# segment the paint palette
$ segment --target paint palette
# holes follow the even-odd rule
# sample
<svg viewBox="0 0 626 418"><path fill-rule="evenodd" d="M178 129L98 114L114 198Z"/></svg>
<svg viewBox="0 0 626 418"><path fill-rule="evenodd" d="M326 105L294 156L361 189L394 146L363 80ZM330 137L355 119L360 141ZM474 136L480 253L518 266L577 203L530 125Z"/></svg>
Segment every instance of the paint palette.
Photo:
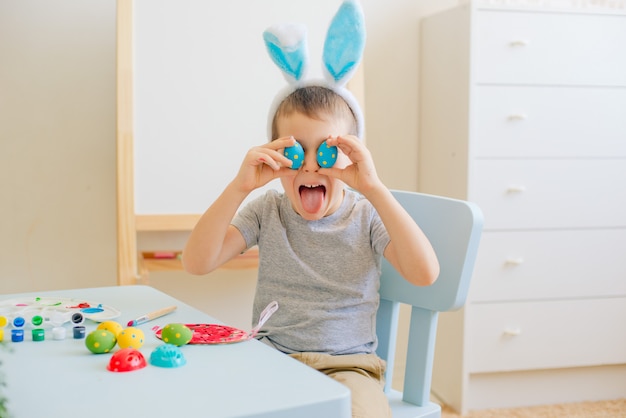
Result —
<svg viewBox="0 0 626 418"><path fill-rule="evenodd" d="M185 326L191 330L193 335L188 344L223 344L234 343L248 340L253 338L249 333L240 329L228 326L217 324L185 324ZM157 327L153 329L157 338L162 339L162 329Z"/></svg>
<svg viewBox="0 0 626 418"><path fill-rule="evenodd" d="M0 301L0 315L4 316L21 317L31 317L37 315L41 316L46 322L52 319L70 317L74 313L82 313L83 317L97 322L101 322L113 319L118 317L122 314L116 309L100 303L88 301L83 299L63 298L41 297L20 298Z"/></svg>
<svg viewBox="0 0 626 418"><path fill-rule="evenodd" d="M279 306L277 301L271 301L261 313L259 319L258 324L249 332L234 327L218 324L184 324L192 333L191 339L187 344L224 344L235 343L249 340L254 338L265 323L277 310ZM158 327L154 327L155 334L159 339L163 339L162 334L163 330Z"/></svg>

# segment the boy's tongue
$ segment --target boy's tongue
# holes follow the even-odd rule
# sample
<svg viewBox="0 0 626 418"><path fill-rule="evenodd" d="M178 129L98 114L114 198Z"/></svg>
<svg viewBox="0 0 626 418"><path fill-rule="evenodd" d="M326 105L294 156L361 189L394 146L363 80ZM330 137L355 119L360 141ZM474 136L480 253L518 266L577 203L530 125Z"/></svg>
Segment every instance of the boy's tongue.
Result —
<svg viewBox="0 0 626 418"><path fill-rule="evenodd" d="M325 192L325 187L321 186L311 188L302 186L300 189L300 194L302 205L304 210L310 213L317 213L321 208L323 204Z"/></svg>

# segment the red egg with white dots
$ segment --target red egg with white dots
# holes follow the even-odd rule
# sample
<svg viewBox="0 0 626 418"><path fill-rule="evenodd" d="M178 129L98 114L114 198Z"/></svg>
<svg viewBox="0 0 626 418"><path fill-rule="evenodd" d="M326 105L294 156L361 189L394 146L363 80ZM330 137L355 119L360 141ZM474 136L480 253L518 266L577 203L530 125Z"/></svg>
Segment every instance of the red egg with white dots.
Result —
<svg viewBox="0 0 626 418"><path fill-rule="evenodd" d="M130 347L119 350L112 356L107 367L108 370L114 372L125 372L138 370L147 366L147 362L143 354L136 349L131 347Z"/></svg>

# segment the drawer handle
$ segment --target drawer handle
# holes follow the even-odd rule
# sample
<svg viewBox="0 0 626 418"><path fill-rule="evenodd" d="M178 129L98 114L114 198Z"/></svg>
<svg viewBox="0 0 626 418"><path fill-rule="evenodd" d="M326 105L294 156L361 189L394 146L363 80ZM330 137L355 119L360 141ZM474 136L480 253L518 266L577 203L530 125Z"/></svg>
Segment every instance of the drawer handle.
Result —
<svg viewBox="0 0 626 418"><path fill-rule="evenodd" d="M526 187L523 185L509 185L506 190L507 190L507 193L521 193L526 191Z"/></svg>
<svg viewBox="0 0 626 418"><path fill-rule="evenodd" d="M505 261L506 264L513 265L520 265L524 263L524 259L521 257L507 257Z"/></svg>
<svg viewBox="0 0 626 418"><path fill-rule="evenodd" d="M521 334L521 330L519 327L513 328L508 327L504 329L503 334L506 336L517 336Z"/></svg>
<svg viewBox="0 0 626 418"><path fill-rule="evenodd" d="M521 39L517 39L519 40L515 40L511 41L509 45L512 47L523 47L528 46L530 42L527 40Z"/></svg>
<svg viewBox="0 0 626 418"><path fill-rule="evenodd" d="M528 119L526 114L512 114L510 115L509 115L508 119L512 121L519 121Z"/></svg>

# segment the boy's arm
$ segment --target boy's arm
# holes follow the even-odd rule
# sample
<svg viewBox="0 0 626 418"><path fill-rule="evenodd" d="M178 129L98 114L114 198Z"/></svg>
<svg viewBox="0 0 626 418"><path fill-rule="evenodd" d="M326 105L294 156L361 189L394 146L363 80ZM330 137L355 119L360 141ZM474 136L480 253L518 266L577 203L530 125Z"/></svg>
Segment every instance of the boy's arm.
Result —
<svg viewBox="0 0 626 418"><path fill-rule="evenodd" d="M351 160L353 164L343 169L337 168L320 169L320 173L331 175L340 179L366 197L376 209L390 237L390 242L383 253L385 257L408 282L417 285L430 285L436 280L439 274L439 264L435 253L429 241L420 228L378 177L370 152L358 138L348 135L328 139L327 144L338 146Z"/></svg>
<svg viewBox="0 0 626 418"><path fill-rule="evenodd" d="M390 237L390 242L383 253L385 257L407 281L415 285L424 286L432 284L437 278L439 274L439 265L437 257L429 241L420 228L387 188L381 184L381 187L374 188L366 196L376 209Z"/></svg>
<svg viewBox="0 0 626 418"><path fill-rule="evenodd" d="M246 246L245 240L239 231L229 224L248 193L239 192L231 182L216 200L201 217L191 233L182 254L182 262L186 272L199 275L211 272L244 250Z"/></svg>
<svg viewBox="0 0 626 418"><path fill-rule="evenodd" d="M201 217L191 233L182 254L182 262L186 271L192 274L207 274L231 259L246 248L245 240L239 231L230 224L239 207L250 192L281 176L294 175L294 171L289 168L292 163L278 150L295 144L294 138L282 138L260 146L250 149L246 155L237 175L227 186L220 195Z"/></svg>

